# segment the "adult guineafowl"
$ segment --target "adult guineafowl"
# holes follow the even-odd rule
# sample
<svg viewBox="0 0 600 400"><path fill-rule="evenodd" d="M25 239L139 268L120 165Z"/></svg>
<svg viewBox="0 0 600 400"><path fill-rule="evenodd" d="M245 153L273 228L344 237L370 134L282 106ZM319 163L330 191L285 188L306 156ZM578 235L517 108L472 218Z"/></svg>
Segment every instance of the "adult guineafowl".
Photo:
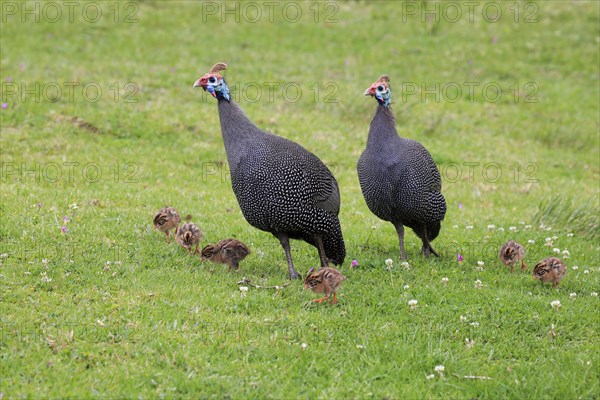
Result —
<svg viewBox="0 0 600 400"><path fill-rule="evenodd" d="M345 246L338 217L340 206L340 194L336 179L319 158L296 143L262 130L253 124L231 97L227 84L220 72L228 67L223 63L218 63L210 71L195 82L194 87L201 87L217 99L222 134L231 175L232 187L244 216L251 225L261 230L271 233L278 238L286 254L290 279L301 278L294 268L290 250L289 239L301 239L318 248L321 265L325 268L330 261L338 265L343 263L345 256Z"/></svg>
<svg viewBox="0 0 600 400"><path fill-rule="evenodd" d="M438 256L430 244L438 235L446 212L446 203L441 191L442 184L440 174L429 152L419 143L413 140L400 137L396 130L394 117L390 108L391 100L391 93L388 76L383 75L363 93L376 98L378 105L375 115L371 123L366 148L358 160L357 169L362 193L369 208L376 216L393 224L396 229L399 239L401 258L406 258L404 246L404 226L409 226L422 241L422 251L426 257L431 253Z"/></svg>

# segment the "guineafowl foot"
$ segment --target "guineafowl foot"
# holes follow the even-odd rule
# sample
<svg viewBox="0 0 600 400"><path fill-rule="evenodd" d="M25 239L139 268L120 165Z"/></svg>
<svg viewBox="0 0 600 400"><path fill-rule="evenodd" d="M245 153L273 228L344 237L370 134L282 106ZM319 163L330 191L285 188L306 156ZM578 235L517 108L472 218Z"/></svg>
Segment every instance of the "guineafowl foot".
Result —
<svg viewBox="0 0 600 400"><path fill-rule="evenodd" d="M424 253L425 258L428 258L430 254L432 254L437 257L439 257L439 254L432 248L430 244L426 246L423 246L422 251L423 255Z"/></svg>

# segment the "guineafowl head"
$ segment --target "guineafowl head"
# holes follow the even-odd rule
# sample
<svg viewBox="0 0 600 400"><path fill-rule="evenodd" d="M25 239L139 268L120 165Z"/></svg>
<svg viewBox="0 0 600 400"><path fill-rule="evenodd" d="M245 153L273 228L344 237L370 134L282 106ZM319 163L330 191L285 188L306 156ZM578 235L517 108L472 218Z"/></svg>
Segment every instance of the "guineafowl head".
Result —
<svg viewBox="0 0 600 400"><path fill-rule="evenodd" d="M220 99L230 100L230 91L223 76L219 73L228 67L225 63L221 62L214 65L211 70L200 78L194 83L193 87L201 87L215 98Z"/></svg>
<svg viewBox="0 0 600 400"><path fill-rule="evenodd" d="M389 76L383 75L365 91L364 96L372 96L376 98L379 104L388 107L391 105L391 91L389 83Z"/></svg>

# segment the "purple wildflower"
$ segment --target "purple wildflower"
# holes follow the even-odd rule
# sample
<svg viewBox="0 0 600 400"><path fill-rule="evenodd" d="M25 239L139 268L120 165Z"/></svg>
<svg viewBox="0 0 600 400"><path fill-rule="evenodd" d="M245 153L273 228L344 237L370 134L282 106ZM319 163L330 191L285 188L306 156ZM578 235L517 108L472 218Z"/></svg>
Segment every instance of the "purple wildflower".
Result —
<svg viewBox="0 0 600 400"><path fill-rule="evenodd" d="M352 260L351 265L352 268L357 268L358 266L358 261L356 260Z"/></svg>
<svg viewBox="0 0 600 400"><path fill-rule="evenodd" d="M7 109L8 105L7 103L2 103L1 106L2 109Z"/></svg>
<svg viewBox="0 0 600 400"><path fill-rule="evenodd" d="M69 218L66 216L64 216L63 219L62 219L65 224L69 222Z"/></svg>
<svg viewBox="0 0 600 400"><path fill-rule="evenodd" d="M69 232L69 231L66 226L62 226L61 229L61 233L65 233Z"/></svg>
<svg viewBox="0 0 600 400"><path fill-rule="evenodd" d="M463 208L463 204L462 203L458 203L458 207L461 211Z"/></svg>
<svg viewBox="0 0 600 400"><path fill-rule="evenodd" d="M457 260L458 262L462 262L463 261L463 257L459 252L457 255Z"/></svg>

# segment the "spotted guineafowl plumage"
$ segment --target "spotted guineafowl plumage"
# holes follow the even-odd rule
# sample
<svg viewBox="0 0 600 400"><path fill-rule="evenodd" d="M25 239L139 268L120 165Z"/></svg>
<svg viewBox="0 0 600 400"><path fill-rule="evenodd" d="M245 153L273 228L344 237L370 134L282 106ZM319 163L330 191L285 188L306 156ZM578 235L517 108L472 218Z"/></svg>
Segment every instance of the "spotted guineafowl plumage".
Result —
<svg viewBox="0 0 600 400"><path fill-rule="evenodd" d="M345 247L339 220L340 198L338 184L331 172L319 158L294 142L261 130L250 121L239 106L230 98L228 86L219 72L226 68L225 64L219 63L195 83L193 87L201 87L217 98L221 129L231 175L232 187L244 216L252 226L272 234L280 240L286 254L290 278L300 278L293 265L288 239L301 239L317 247L322 266L327 266L329 261L339 265L343 263L345 256Z"/></svg>
<svg viewBox="0 0 600 400"><path fill-rule="evenodd" d="M438 256L430 244L438 235L446 212L446 203L441 191L442 184L440 174L430 154L420 143L399 136L395 126L395 120L390 108L391 96L388 77L383 75L364 94L376 97L379 105L371 123L366 148L358 160L357 169L362 193L369 208L377 217L390 222L395 226L399 238L401 258L406 258L404 247L404 226L410 227L422 241L422 250L426 257L431 253Z"/></svg>

